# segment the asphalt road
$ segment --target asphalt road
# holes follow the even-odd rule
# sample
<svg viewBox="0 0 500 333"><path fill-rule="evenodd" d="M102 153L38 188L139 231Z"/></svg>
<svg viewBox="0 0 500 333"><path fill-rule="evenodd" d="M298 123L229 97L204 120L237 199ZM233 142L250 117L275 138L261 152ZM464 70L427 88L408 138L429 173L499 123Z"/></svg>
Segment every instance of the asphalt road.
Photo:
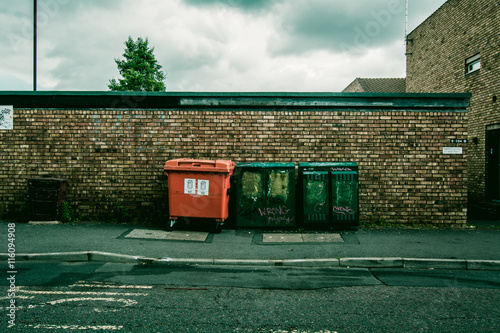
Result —
<svg viewBox="0 0 500 333"><path fill-rule="evenodd" d="M498 272L376 269L296 269L280 267L159 267L143 265L100 263L54 263L18 262L16 266L16 297L15 326L8 327L9 316L2 316L1 332L86 332L90 331L157 332L353 332L500 332L500 278ZM8 280L1 282L2 304L9 315Z"/></svg>
<svg viewBox="0 0 500 333"><path fill-rule="evenodd" d="M24 287L19 290L19 307L16 313L16 326L7 329L2 322L3 332L82 332L87 331L164 332L323 332L496 332L500 330L499 290L495 289L373 286L326 288L311 290L278 290L219 287L182 287L102 284L84 281L65 287Z"/></svg>
<svg viewBox="0 0 500 333"><path fill-rule="evenodd" d="M500 271L458 270L432 270L381 268L374 269L358 268L314 268L231 266L174 266L92 262L63 263L55 262L16 262L16 285L31 286L64 286L83 280L95 282L179 286L204 286L270 289L311 289L356 286L374 286L378 285L393 286L443 287L500 288ZM9 281L3 280L0 285L7 285Z"/></svg>

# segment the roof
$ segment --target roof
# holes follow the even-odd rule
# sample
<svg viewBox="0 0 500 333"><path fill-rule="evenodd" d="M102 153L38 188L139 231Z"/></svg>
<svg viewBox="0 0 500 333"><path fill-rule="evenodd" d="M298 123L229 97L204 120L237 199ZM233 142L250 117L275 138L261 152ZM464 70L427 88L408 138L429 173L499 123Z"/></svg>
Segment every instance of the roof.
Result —
<svg viewBox="0 0 500 333"><path fill-rule="evenodd" d="M281 108L298 109L326 109L359 110L363 109L378 110L416 109L451 110L458 110L462 113L469 106L470 93L441 93L437 94L419 93L344 93L310 92L157 92L100 92L42 91L38 92L24 91L0 91L0 105L11 105L15 108L42 108L91 109L96 108L119 109L225 109L251 108L260 110Z"/></svg>
<svg viewBox="0 0 500 333"><path fill-rule="evenodd" d="M344 92L365 92L382 93L391 92L398 93L402 93L406 92L406 78L357 78L342 91Z"/></svg>

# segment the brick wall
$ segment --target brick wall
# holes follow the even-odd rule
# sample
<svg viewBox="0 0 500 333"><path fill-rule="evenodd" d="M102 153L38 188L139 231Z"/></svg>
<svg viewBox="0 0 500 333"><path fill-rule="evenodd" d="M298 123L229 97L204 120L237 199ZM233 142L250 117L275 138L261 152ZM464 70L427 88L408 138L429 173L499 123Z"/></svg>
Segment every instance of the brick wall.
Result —
<svg viewBox="0 0 500 333"><path fill-rule="evenodd" d="M206 159L231 159L236 162L329 162L336 161L357 162L360 167L360 218L362 223L380 219L387 222L407 224L418 223L443 223L461 225L466 223L467 144L451 144L452 139L467 138L467 113L465 109L469 96L460 95L382 94L342 94L332 95L310 94L297 96L280 95L264 100L258 95L243 98L230 96L226 99L199 97L178 100L178 106L153 109L138 107L123 109L101 108L53 108L15 107L30 100L41 105L58 103L48 95L46 99L36 100L30 95L14 99L14 130L0 131L0 148L2 152L2 163L0 169L0 213L17 212L26 209L27 178L47 176L69 179L71 183L66 199L86 218L104 216L116 201L129 208L134 216L148 217L158 214L164 214L167 190L163 167L166 160L183 157ZM463 147L463 155L443 154L442 148L451 146ZM9 96L0 98L0 105L9 100Z"/></svg>
<svg viewBox="0 0 500 333"><path fill-rule="evenodd" d="M500 21L498 1L482 0L449 0L410 34L407 49L407 92L472 92L471 105L469 111L469 201L482 201L485 197L485 165L486 161L485 144L485 133L487 125L500 124L500 103L493 97L498 95L500 87L500 30ZM465 75L465 60L480 53L481 61L481 70Z"/></svg>

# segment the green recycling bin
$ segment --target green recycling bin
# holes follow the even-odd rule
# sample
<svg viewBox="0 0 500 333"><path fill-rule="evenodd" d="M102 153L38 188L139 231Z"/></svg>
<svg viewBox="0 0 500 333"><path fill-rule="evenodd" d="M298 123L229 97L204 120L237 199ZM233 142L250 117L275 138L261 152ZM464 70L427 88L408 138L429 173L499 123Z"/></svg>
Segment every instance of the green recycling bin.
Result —
<svg viewBox="0 0 500 333"><path fill-rule="evenodd" d="M304 227L326 227L332 229L349 229L357 227L359 223L358 184L358 164L349 162L337 162L333 163L299 163L298 188L300 192L298 206L300 209L301 220Z"/></svg>
<svg viewBox="0 0 500 333"><path fill-rule="evenodd" d="M236 227L292 227L296 225L295 216L295 163L237 163L236 168L235 177L236 205L235 219Z"/></svg>

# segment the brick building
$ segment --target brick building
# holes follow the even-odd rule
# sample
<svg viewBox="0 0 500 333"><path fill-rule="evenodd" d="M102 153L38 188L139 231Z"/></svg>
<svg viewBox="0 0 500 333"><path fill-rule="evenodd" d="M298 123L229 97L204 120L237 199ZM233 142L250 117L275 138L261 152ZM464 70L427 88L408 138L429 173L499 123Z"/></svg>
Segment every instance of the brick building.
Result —
<svg viewBox="0 0 500 333"><path fill-rule="evenodd" d="M469 203L479 203L488 204L500 200L500 163L499 159L500 139L500 101L497 101L500 85L500 2L496 0L449 0L407 36L407 77L406 84L407 92L468 92L472 93L469 115L468 157Z"/></svg>

